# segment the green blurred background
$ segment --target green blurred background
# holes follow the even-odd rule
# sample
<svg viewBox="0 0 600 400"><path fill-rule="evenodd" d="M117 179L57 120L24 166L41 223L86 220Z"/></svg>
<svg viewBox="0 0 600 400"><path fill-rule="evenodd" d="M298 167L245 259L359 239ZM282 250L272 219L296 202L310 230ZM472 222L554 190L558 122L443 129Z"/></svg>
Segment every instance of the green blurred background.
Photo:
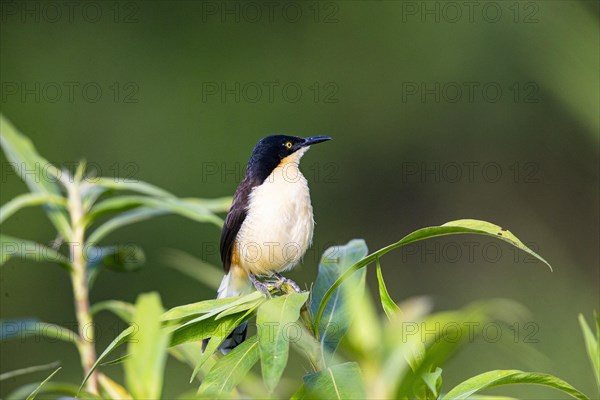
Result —
<svg viewBox="0 0 600 400"><path fill-rule="evenodd" d="M553 373L592 396L596 390L576 318L580 311L589 317L599 303L599 3L595 1L478 2L468 7L465 3L382 1L253 3L183 1L113 2L3 2L0 34L1 112L34 141L40 153L55 164L68 165L84 158L104 175L146 180L180 196L215 197L232 195L254 144L267 134L331 135L335 141L314 148L303 158L303 169L309 181L317 224L313 248L290 277L304 285L314 281L319 254L329 245L363 237L374 251L418 228L462 218L486 219L509 229L553 264L554 273L499 242L470 237L435 240L385 256L382 266L391 296L398 301L416 295L431 295L437 310L457 308L479 299L502 297L516 300L528 307L537 330L517 333L516 342L534 339L529 353L480 339L444 367L445 388L477 373L496 368L515 368ZM125 228L107 239L105 243L139 243L146 251L148 263L137 273L121 274L105 270L91 293L92 302L110 298L134 302L139 293L158 290L166 308L213 297L213 291L169 268L162 258L166 248L178 248L218 265L219 229L174 216ZM70 326L75 322L69 277L57 266L12 261L1 270L1 318L30 316ZM79 381L81 372L75 349L70 344L31 339L1 343L1 372L60 359L64 365L61 380ZM55 236L42 211L28 209L2 225L2 232L46 243ZM170 358L165 386L166 398L188 389L189 369ZM1 204L26 190L2 154ZM100 351L123 327L123 323L105 314L98 316ZM525 398L555 397L557 393L518 387L511 392ZM27 376L3 383L0 396L33 378ZM301 363L293 364L287 376L297 377L304 372ZM505 341L512 344L514 331L503 331ZM367 281L375 290L377 281L370 270ZM119 366L108 369L119 377Z"/></svg>

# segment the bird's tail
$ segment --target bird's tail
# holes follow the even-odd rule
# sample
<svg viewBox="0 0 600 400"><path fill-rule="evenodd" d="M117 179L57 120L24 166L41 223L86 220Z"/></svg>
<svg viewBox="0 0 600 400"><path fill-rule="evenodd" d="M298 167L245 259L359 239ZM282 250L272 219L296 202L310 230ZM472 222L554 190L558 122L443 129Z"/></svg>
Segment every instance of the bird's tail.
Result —
<svg viewBox="0 0 600 400"><path fill-rule="evenodd" d="M223 298L239 296L251 293L253 287L247 274L243 272L239 273L237 268L232 268L223 278L219 288L217 298ZM248 323L244 322L235 328L232 332L223 342L219 347L219 350L224 354L226 354L234 348L242 343L246 339ZM210 338L208 338L203 340L202 350L204 351Z"/></svg>

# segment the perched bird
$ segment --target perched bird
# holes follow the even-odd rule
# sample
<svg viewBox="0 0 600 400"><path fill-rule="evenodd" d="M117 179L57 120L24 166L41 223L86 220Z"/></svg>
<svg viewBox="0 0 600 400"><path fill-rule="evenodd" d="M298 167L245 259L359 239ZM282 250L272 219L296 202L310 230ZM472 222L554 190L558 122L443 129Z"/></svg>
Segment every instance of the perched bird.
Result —
<svg viewBox="0 0 600 400"><path fill-rule="evenodd" d="M262 139L255 146L247 166L245 178L241 181L234 195L233 202L225 221L221 235L220 252L225 275L220 285L217 298L232 297L250 293L253 286L267 296L271 296L268 289L273 285L262 281L256 277L275 277L278 281L278 285L287 284L300 291L295 283L279 274L294 267L305 253L312 241L314 226L313 212L307 181L299 169L299 161L311 145L330 140L329 136L317 136L306 138L282 135L272 135ZM245 340L247 332L247 321L234 330L218 348L225 354ZM205 339L203 345L204 350L209 339Z"/></svg>

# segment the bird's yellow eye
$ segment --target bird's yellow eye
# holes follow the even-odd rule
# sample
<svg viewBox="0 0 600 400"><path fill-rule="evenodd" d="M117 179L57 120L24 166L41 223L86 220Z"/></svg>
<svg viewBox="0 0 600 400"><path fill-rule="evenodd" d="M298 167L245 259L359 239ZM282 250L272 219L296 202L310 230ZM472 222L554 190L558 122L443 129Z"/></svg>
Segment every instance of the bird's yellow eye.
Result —
<svg viewBox="0 0 600 400"><path fill-rule="evenodd" d="M289 142L289 141L285 143L285 146L289 149L293 148L292 147L292 142Z"/></svg>

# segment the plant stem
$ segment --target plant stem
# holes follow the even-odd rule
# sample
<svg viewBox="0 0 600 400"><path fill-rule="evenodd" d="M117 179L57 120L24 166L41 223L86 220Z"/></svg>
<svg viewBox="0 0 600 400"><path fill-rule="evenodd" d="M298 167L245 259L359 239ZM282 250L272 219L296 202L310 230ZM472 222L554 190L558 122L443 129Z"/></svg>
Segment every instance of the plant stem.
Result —
<svg viewBox="0 0 600 400"><path fill-rule="evenodd" d="M315 329L312 323L309 311L306 303L301 307L300 314L300 319L304 325L311 337L310 341L314 340L313 346L308 345L304 350L314 372L322 371L325 367L325 363L320 351L315 350L320 349L320 345L315 335ZM290 285L284 285L284 292L288 294L291 293L296 293L295 289Z"/></svg>
<svg viewBox="0 0 600 400"><path fill-rule="evenodd" d="M325 363L320 352L316 352L314 347L311 349L307 349L306 352L307 357L308 357L314 372L319 372L325 368ZM315 342L319 343L314 334L314 328L312 324L309 312L306 304L304 304L301 309L300 314L300 318L303 323ZM320 348L320 345L316 345Z"/></svg>
<svg viewBox="0 0 600 400"><path fill-rule="evenodd" d="M314 337L314 328L311 321L307 306L305 303L301 308L300 313L300 317L303 322L305 326Z"/></svg>
<svg viewBox="0 0 600 400"><path fill-rule="evenodd" d="M88 373L96 361L94 326L90 312L88 283L87 282L86 262L84 253L85 235L84 213L80 193L80 181L77 179L68 185L69 200L68 205L72 227L72 237L69 244L70 250L70 255L73 266L73 271L71 277L73 287L75 311L79 329L78 348L80 355L81 363L84 371L84 375ZM98 394L98 381L95 371L86 382L86 390L94 394Z"/></svg>

